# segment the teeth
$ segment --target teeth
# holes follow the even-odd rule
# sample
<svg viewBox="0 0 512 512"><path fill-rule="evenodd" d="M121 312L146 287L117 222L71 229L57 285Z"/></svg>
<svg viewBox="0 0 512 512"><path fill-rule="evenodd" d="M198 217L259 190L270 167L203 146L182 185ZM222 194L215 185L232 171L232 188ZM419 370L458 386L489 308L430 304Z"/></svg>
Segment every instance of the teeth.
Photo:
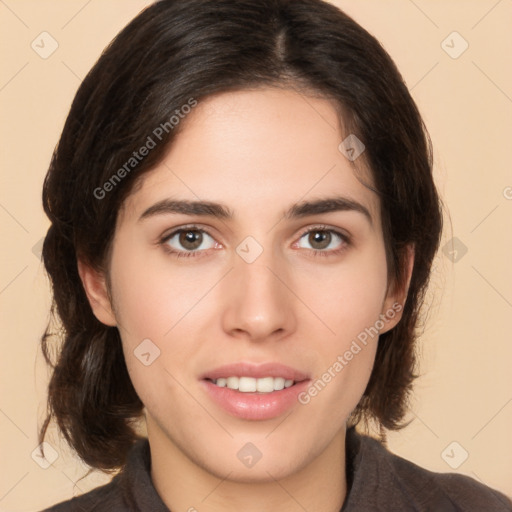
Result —
<svg viewBox="0 0 512 512"><path fill-rule="evenodd" d="M268 393L281 390L289 387L293 385L294 381L289 379L285 379L281 377L274 378L274 377L255 378L242 376L243 377L234 377L220 378L212 381L219 387L225 387L242 392L253 392Z"/></svg>
<svg viewBox="0 0 512 512"><path fill-rule="evenodd" d="M238 389L239 383L239 378L237 377L230 377L226 379L226 386L231 389Z"/></svg>
<svg viewBox="0 0 512 512"><path fill-rule="evenodd" d="M257 389L257 383L256 379L248 377L240 377L239 379L238 386L238 390L242 392L255 392Z"/></svg>
<svg viewBox="0 0 512 512"><path fill-rule="evenodd" d="M282 390L285 386L285 382L288 382L283 378L275 378L274 381L274 389L277 390ZM292 381L291 381L292 383L294 382Z"/></svg>

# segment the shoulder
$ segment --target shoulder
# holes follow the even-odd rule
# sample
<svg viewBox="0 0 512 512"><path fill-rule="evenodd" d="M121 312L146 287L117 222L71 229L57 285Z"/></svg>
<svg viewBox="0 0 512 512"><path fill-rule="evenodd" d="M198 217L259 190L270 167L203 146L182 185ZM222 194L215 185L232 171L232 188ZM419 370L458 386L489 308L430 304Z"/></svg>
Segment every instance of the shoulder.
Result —
<svg viewBox="0 0 512 512"><path fill-rule="evenodd" d="M422 497L426 505L430 500L434 502L449 503L453 507L446 510L476 511L480 510L493 511L512 511L512 503L506 496L468 476L455 473L438 473L430 471L387 451L387 458L397 484L401 485L405 492Z"/></svg>
<svg viewBox="0 0 512 512"><path fill-rule="evenodd" d="M64 501L40 512L122 512L142 510L150 510L154 512L169 512L157 493L152 483L150 475L150 453L148 440L143 438L136 442L128 454L126 464L122 469L109 483L66 501Z"/></svg>
<svg viewBox="0 0 512 512"><path fill-rule="evenodd" d="M354 463L353 488L350 493L354 492L356 499L359 493L368 494L368 486L373 487L371 491L380 507L385 503L396 510L425 511L435 510L441 512L469 511L512 512L512 501L503 494L467 476L454 473L436 473L421 467L391 452L380 442L372 438L352 433L352 444L355 456ZM366 493L363 489L366 482Z"/></svg>

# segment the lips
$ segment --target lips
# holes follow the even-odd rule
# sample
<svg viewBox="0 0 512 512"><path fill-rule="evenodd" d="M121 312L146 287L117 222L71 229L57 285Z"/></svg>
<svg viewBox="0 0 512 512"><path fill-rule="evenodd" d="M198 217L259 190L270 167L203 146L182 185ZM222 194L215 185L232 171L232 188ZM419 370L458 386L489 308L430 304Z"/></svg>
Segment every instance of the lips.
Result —
<svg viewBox="0 0 512 512"><path fill-rule="evenodd" d="M213 381L222 378L226 379L230 377L249 377L257 379L261 379L266 377L283 378L286 380L291 380L297 383L309 379L309 375L289 366L277 363L265 363L261 364L249 363L235 363L222 366L208 371L201 375L199 379L207 379Z"/></svg>
<svg viewBox="0 0 512 512"><path fill-rule="evenodd" d="M218 406L231 415L246 420L266 420L280 416L298 404L297 395L306 388L311 380L307 374L291 367L277 363L256 364L252 363L235 363L216 368L206 372L200 377L203 388L210 399Z"/></svg>

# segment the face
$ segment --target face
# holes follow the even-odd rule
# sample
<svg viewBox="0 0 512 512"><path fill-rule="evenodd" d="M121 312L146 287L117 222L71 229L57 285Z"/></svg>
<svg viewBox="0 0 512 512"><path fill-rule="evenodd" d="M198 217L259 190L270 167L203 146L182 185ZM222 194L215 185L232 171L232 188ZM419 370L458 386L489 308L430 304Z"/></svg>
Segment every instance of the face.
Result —
<svg viewBox="0 0 512 512"><path fill-rule="evenodd" d="M370 377L379 335L394 326L400 317L397 297L388 292L387 268L378 197L357 179L352 163L337 149L343 138L334 106L327 100L302 96L289 90L265 89L219 94L199 103L190 114L162 164L145 175L140 187L128 197L119 215L110 262L110 273L113 313L81 272L95 313L103 322L117 325L121 334L127 366L136 391L144 404L150 441L215 475L243 482L286 477L308 466L344 438L346 420L359 401Z"/></svg>

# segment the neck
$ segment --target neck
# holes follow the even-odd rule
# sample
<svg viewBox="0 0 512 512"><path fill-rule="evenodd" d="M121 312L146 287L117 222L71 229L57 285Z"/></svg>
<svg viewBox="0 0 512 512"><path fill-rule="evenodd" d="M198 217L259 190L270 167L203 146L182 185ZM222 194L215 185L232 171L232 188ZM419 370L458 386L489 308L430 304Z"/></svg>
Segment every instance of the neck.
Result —
<svg viewBox="0 0 512 512"><path fill-rule="evenodd" d="M306 510L314 510L320 512L339 512L345 499L347 491L345 465L345 427L340 431L319 455L300 468L279 479L272 477L272 467L265 468L265 476L256 481L229 479L232 472L227 469L224 474L218 474L213 470L207 470L208 461L200 465L187 456L177 445L154 424L148 419L148 433L151 455L151 477L156 490L162 500L171 511L204 512L233 512L243 510L247 512L260 512L264 510L270 512L302 512Z"/></svg>

